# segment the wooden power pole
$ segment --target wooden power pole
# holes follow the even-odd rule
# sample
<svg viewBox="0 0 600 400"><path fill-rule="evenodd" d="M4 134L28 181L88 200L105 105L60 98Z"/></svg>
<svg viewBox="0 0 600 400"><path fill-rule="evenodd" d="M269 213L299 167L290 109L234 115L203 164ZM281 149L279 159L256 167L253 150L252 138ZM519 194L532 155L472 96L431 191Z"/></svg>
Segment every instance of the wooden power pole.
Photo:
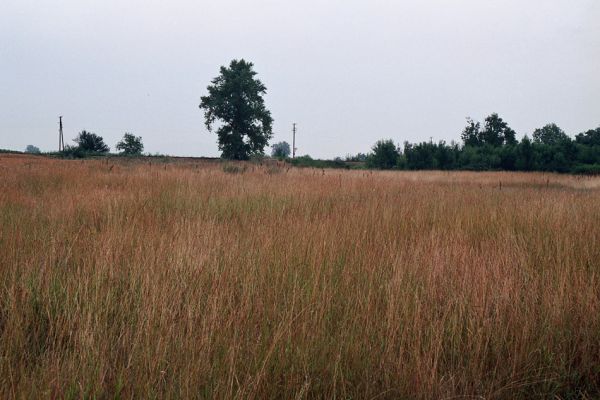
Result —
<svg viewBox="0 0 600 400"><path fill-rule="evenodd" d="M297 130L296 125L298 124L294 123L293 124L293 139L292 152L292 156L293 160L295 158L296 150L296 143L295 145L296 139L296 132Z"/></svg>
<svg viewBox="0 0 600 400"><path fill-rule="evenodd" d="M64 142L63 129L62 116L59 116L59 152L65 151L64 150Z"/></svg>

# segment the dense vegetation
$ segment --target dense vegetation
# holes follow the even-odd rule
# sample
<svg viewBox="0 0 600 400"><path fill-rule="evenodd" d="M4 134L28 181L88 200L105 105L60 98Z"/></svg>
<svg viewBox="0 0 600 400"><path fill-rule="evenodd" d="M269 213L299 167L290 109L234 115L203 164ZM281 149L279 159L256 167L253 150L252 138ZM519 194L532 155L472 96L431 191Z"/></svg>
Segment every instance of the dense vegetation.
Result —
<svg viewBox="0 0 600 400"><path fill-rule="evenodd" d="M392 140L378 141L367 158L367 167L383 169L430 170L491 170L572 172L579 173L600 173L600 127L578 134L573 140L554 124L549 124L533 132L533 141L526 134L520 142L516 140L515 132L496 114L491 114L485 121L484 126L470 119L461 136L463 143L423 142L414 144L405 142L403 148L396 147Z"/></svg>

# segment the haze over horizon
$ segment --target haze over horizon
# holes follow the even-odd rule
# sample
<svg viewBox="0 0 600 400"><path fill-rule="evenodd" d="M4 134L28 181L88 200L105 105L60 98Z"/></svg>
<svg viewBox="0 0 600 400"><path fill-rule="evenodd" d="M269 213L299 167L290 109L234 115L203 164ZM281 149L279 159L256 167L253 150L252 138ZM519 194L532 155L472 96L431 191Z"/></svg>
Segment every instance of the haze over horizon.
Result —
<svg viewBox="0 0 600 400"><path fill-rule="evenodd" d="M186 156L219 156L215 133L207 133L198 104L212 78L218 75L219 67L241 57L254 63L259 79L269 88L265 101L275 121L273 142L291 141L291 122L298 122L298 153L324 158L367 152L376 140L389 137L396 141L459 140L467 115L479 121L497 111L520 136L553 121L571 135L600 126L600 4L595 0L488 0L363 1L351 0L288 2L227 0L214 2L184 0L160 1L5 0L0 18L0 148L23 150L29 143L46 151L57 150L58 115L64 115L66 144L83 128L101 135L112 150L126 131L143 137L146 152Z"/></svg>

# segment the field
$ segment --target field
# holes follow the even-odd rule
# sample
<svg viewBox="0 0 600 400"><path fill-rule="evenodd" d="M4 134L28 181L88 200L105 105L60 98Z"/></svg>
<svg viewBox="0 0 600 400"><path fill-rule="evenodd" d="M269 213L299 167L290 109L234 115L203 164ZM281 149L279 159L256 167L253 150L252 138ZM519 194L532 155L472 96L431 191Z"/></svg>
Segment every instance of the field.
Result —
<svg viewBox="0 0 600 400"><path fill-rule="evenodd" d="M530 173L420 172L376 172L287 168L276 164L227 164L189 160L174 162L114 159L74 161L0 154L0 398L218 398L235 399L289 398L392 399L470 398L501 399L526 398L595 398L600 396L600 178Z"/></svg>

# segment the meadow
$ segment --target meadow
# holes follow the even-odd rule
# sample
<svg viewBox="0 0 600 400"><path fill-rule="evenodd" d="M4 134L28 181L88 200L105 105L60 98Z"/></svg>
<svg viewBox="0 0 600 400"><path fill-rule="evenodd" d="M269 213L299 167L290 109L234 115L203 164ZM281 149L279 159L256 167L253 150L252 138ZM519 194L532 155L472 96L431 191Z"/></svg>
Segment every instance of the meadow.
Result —
<svg viewBox="0 0 600 400"><path fill-rule="evenodd" d="M600 177L504 172L380 172L289 168L276 164L233 164L188 160L174 162L124 159L68 160L0 154L0 398L151 398L296 399L323 398L356 399L442 399L597 398L600 394Z"/></svg>

